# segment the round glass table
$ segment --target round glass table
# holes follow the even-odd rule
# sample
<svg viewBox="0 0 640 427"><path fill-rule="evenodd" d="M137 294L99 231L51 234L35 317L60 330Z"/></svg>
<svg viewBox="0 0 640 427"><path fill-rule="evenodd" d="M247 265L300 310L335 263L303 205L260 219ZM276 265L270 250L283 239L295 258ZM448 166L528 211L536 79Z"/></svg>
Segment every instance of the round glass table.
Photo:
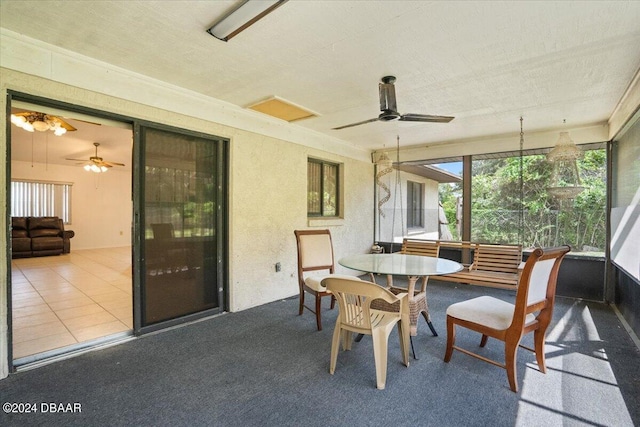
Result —
<svg viewBox="0 0 640 427"><path fill-rule="evenodd" d="M464 269L460 263L447 259L416 255L393 253L391 254L361 254L344 257L338 261L341 266L351 269L368 273L387 275L387 287L393 292L407 292L409 301L410 312L410 322L411 336L415 336L417 332L417 321L419 314L423 315L433 335L438 336L432 324L428 309L426 294L426 279L423 283L423 287L419 292L415 293L415 286L419 277L442 275L454 273ZM394 275L408 277L408 288L406 289L392 287L392 279Z"/></svg>
<svg viewBox="0 0 640 427"><path fill-rule="evenodd" d="M391 254L363 254L348 256L339 260L339 264L343 266L354 270L377 274L398 275L418 278L422 276L427 276L451 274L462 270L463 266L459 263L447 259L430 257L418 255L409 255L397 253Z"/></svg>

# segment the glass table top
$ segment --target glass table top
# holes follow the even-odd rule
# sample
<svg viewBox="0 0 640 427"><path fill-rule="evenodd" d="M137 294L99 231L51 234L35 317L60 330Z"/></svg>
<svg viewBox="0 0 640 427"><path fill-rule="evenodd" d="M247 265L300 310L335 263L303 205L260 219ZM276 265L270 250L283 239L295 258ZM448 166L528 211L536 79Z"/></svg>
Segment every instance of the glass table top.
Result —
<svg viewBox="0 0 640 427"><path fill-rule="evenodd" d="M359 271L372 273L411 276L422 276L441 275L453 273L462 270L463 266L459 263L446 259L415 255L395 254L363 254L348 256L339 260L339 264L348 268Z"/></svg>

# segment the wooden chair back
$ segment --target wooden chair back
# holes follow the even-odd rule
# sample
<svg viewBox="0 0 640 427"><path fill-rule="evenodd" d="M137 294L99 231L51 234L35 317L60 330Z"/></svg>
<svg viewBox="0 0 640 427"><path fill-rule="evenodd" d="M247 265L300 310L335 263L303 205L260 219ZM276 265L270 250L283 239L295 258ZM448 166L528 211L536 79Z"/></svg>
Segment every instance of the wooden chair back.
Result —
<svg viewBox="0 0 640 427"><path fill-rule="evenodd" d="M474 262L471 269L486 271L509 273L518 273L518 268L522 260L522 245L500 245L478 244L475 249L474 254Z"/></svg>
<svg viewBox="0 0 640 427"><path fill-rule="evenodd" d="M521 275L516 295L514 314L510 328L521 332L520 336L542 325L545 330L551 320L552 312L555 300L558 273L563 258L571 249L567 246L542 249L537 247L528 258ZM535 313L539 312L535 321L535 325L525 323L527 315Z"/></svg>
<svg viewBox="0 0 640 427"><path fill-rule="evenodd" d="M174 229L172 223L156 223L151 225L152 230L154 239L174 239Z"/></svg>
<svg viewBox="0 0 640 427"><path fill-rule="evenodd" d="M307 271L322 270L329 270L332 274L334 270L334 258L332 241L330 232L327 228L322 230L294 230L297 242L298 254L298 268L301 278L303 272Z"/></svg>
<svg viewBox="0 0 640 427"><path fill-rule="evenodd" d="M438 241L423 240L417 239L412 239L404 238L401 253L405 254L426 256L433 257L438 257L440 245Z"/></svg>

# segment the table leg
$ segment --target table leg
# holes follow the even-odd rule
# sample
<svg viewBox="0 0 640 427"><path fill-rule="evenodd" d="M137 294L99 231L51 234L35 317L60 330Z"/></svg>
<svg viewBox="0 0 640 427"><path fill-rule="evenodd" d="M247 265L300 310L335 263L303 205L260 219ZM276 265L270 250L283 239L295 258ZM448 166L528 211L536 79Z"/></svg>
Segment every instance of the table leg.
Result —
<svg viewBox="0 0 640 427"><path fill-rule="evenodd" d="M431 321L426 295L426 289L424 290L425 296L425 302L421 312L427 323L434 337L438 335ZM408 276L408 293L411 300L415 294L415 286L420 276ZM415 318L416 319L412 319L411 331L414 336L417 332L417 327L418 313L416 313Z"/></svg>

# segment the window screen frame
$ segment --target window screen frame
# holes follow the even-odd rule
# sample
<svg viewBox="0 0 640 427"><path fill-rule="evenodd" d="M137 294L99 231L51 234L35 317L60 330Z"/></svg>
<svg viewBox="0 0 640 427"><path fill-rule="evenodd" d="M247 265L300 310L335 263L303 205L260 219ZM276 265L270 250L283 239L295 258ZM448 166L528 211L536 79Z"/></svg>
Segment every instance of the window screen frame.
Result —
<svg viewBox="0 0 640 427"><path fill-rule="evenodd" d="M341 217L342 211L342 205L341 201L342 191L342 181L341 177L342 171L342 164L310 157L307 160L307 217L312 218L337 218ZM330 210L326 202L325 197L319 197L315 201L311 199L313 192L324 196L328 178L326 172L327 167L333 169L333 174L335 193L332 198L335 207ZM319 166L319 175L313 182L311 179L311 169L312 165ZM318 206L312 212L312 205ZM313 191L312 185L319 189Z"/></svg>

